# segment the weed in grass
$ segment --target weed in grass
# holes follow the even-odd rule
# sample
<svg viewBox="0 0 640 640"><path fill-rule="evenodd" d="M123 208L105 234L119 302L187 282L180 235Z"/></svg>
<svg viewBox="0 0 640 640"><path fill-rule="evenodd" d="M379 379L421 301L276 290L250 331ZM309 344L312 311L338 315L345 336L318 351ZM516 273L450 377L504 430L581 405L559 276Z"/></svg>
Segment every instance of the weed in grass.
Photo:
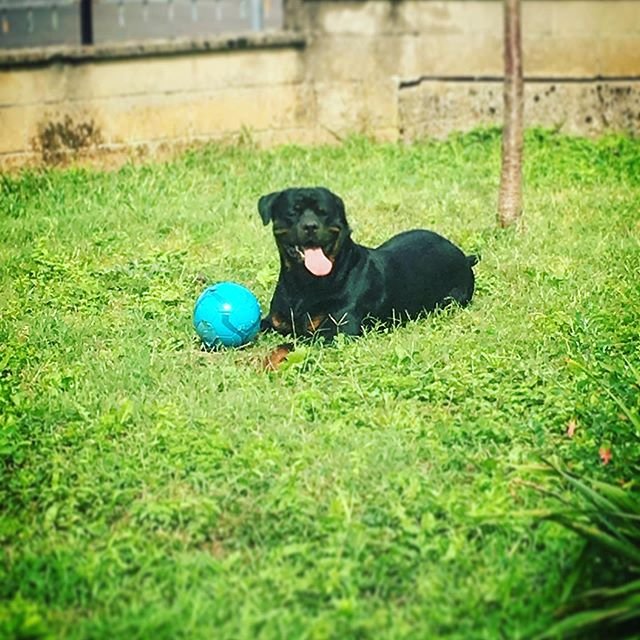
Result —
<svg viewBox="0 0 640 640"><path fill-rule="evenodd" d="M499 169L499 135L489 129L439 143L377 144L357 137L335 147L274 149L206 147L170 162L103 172L80 169L27 172L0 180L0 634L9 637L271 638L370 637L515 638L545 630L580 547L576 539L555 525L531 526L515 519L500 527L485 524L484 513L542 507L547 499L513 484L512 466L557 453L578 469L607 481L630 480L640 449L610 390L634 408L638 397L623 381L623 360L638 368L640 144L632 139L577 140L535 130L527 135L525 230L498 234L494 222ZM343 196L357 241L373 246L403 229L428 226L481 256L474 304L332 346L306 345L278 373L258 374L256 364L280 342L266 334L244 350L201 352L191 327L192 306L205 281L236 280L251 288L265 307L277 277L278 257L255 209L258 196L285 186L323 184ZM612 461L603 466L597 450L610 446ZM578 425L573 439L565 434L571 419Z"/></svg>
<svg viewBox="0 0 640 640"><path fill-rule="evenodd" d="M556 463L548 462L543 467L535 469L537 477L541 476L546 485L533 485L537 490L555 499L555 506L551 509L537 513L537 518L551 520L576 533L584 540L585 545L573 571L568 577L556 613L559 620L541 633L539 638L570 637L597 637L636 638L640 616L640 505L640 500L631 483L621 486L612 483L585 479ZM637 413L620 401L630 419L637 420Z"/></svg>

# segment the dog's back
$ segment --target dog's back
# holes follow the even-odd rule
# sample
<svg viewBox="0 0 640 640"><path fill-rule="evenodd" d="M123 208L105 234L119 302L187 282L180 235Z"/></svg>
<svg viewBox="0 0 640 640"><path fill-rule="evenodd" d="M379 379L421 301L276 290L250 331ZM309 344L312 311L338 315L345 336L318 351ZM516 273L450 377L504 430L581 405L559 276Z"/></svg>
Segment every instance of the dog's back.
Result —
<svg viewBox="0 0 640 640"><path fill-rule="evenodd" d="M384 269L390 296L390 303L395 311L413 316L423 311L430 311L454 302L464 306L470 302L474 289L474 276L471 266L477 262L477 256L467 256L455 245L445 238L434 232L425 230L415 230L400 233L381 245L373 252L379 256Z"/></svg>

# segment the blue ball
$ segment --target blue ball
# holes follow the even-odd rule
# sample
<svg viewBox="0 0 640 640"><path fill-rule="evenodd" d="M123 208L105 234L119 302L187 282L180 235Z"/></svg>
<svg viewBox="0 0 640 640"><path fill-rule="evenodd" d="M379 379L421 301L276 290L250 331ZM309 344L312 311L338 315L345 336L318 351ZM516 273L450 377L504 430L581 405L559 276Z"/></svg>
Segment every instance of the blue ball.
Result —
<svg viewBox="0 0 640 640"><path fill-rule="evenodd" d="M238 347L251 341L257 334L260 328L261 310L257 299L251 291L244 286L231 282L221 282L206 288L196 300L193 316L193 325L202 342L209 348L220 346L229 346Z"/></svg>

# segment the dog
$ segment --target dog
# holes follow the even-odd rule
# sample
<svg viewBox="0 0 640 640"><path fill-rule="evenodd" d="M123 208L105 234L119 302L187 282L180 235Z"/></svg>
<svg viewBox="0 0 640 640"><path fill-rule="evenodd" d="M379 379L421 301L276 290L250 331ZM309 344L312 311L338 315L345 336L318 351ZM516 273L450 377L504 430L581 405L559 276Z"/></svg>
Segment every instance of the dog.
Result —
<svg viewBox="0 0 640 640"><path fill-rule="evenodd" d="M479 261L477 255L467 255L450 241L434 232L426 230L414 230L401 233L374 249L355 243L352 239L342 199L324 187L309 188L290 188L259 197L258 210L264 225L271 224L280 259L280 273L267 316L262 320L262 329L299 337L320 336L330 342L338 333L353 336L359 336L364 328L379 324L397 323L454 303L465 306L472 300L475 283L472 267Z"/></svg>

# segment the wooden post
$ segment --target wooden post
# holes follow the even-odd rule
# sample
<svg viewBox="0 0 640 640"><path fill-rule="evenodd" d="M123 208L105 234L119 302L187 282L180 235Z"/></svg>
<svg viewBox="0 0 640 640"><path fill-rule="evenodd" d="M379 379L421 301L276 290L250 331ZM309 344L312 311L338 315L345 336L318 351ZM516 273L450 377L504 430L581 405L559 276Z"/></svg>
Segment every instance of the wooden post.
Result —
<svg viewBox="0 0 640 640"><path fill-rule="evenodd" d="M502 143L502 159L501 178L498 209L498 223L503 228L515 224L520 218L522 211L522 166L523 144L523 83L521 33L521 0L504 0L504 107Z"/></svg>

